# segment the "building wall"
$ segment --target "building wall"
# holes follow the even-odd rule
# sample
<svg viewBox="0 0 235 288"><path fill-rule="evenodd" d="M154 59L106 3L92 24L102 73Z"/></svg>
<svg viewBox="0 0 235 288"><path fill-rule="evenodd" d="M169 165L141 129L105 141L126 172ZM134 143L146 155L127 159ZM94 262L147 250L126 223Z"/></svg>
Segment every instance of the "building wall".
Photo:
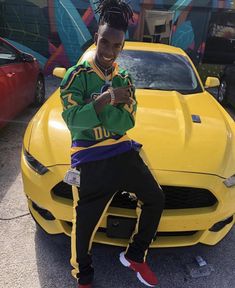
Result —
<svg viewBox="0 0 235 288"><path fill-rule="evenodd" d="M75 64L85 48L89 46L93 41L93 36L97 28L97 15L94 14L95 6L92 0L4 0L0 0L0 35L11 42L20 49L35 55L42 65L45 74L50 74L55 66L59 66L68 67ZM176 46L180 47L187 51L195 62L199 62L204 52L208 23L212 9L235 9L233 1L229 0L220 1L214 0L134 0L130 1L134 11L134 21L130 25L127 35L127 39L143 41L143 25L145 20L143 17L145 9L171 11L173 14L170 39L170 44Z"/></svg>

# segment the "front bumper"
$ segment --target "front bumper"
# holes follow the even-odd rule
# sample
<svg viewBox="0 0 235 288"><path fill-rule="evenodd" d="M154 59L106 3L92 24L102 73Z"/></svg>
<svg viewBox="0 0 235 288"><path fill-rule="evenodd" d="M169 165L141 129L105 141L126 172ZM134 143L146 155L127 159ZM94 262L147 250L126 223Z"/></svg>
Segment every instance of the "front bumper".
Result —
<svg viewBox="0 0 235 288"><path fill-rule="evenodd" d="M174 209L165 209L158 228L159 236L152 242L151 247L172 247L187 246L202 243L210 245L214 245L220 241L227 234L234 224L235 217L231 218L235 213L235 187L231 188L227 188L222 182L224 179L214 175L191 173L168 171L151 171L155 175L161 185L202 188L210 190L217 199L217 203L213 206L200 208ZM51 234L64 233L70 236L71 231L72 213L72 200L64 197L57 197L53 191L54 187L61 182L70 165L60 165L49 167L49 172L41 176L32 170L27 164L22 154L21 162L24 190L28 200L29 209L38 224L47 232ZM126 246L129 239L115 238L110 238L105 231L107 227L107 217L110 215L119 217L136 218L136 211L132 209L128 209L115 207L109 207L106 214L101 222L100 227L94 238L94 242L120 246ZM217 232L209 231L215 224L228 218L231 219L222 226ZM48 219L41 211L49 211L52 217ZM40 207L40 211L34 207Z"/></svg>

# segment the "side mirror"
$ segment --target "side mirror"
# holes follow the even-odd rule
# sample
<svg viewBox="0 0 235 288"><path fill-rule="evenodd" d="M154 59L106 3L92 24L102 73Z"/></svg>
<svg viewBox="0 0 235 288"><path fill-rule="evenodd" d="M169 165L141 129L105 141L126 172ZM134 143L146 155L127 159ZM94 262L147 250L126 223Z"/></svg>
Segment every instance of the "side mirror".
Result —
<svg viewBox="0 0 235 288"><path fill-rule="evenodd" d="M205 88L207 88L218 87L220 84L220 82L218 78L216 77L207 77L206 80L205 84Z"/></svg>
<svg viewBox="0 0 235 288"><path fill-rule="evenodd" d="M26 53L22 53L21 52L20 57L24 63L25 62L31 63L34 62L36 59L31 55Z"/></svg>
<svg viewBox="0 0 235 288"><path fill-rule="evenodd" d="M65 72L66 74L66 69L64 68L56 67L55 69L54 67L53 74L53 75L59 78L64 78Z"/></svg>

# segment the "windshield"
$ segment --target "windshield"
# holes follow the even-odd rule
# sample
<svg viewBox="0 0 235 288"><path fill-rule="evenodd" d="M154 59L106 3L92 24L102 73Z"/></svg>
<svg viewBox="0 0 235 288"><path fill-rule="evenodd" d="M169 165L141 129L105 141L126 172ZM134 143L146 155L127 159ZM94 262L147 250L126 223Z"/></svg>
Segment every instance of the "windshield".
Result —
<svg viewBox="0 0 235 288"><path fill-rule="evenodd" d="M160 52L139 51L131 50L123 50L119 56L117 60L121 68L126 69L131 75L134 81L136 88L150 89L165 90L175 90L183 94L196 93L203 91L191 65L186 57L180 55Z"/></svg>

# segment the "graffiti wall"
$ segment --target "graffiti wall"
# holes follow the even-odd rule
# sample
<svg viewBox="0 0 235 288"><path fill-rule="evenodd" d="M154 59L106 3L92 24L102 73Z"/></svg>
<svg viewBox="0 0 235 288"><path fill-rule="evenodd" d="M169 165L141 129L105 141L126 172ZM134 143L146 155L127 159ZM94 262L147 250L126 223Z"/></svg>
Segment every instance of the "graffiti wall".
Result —
<svg viewBox="0 0 235 288"><path fill-rule="evenodd" d="M68 67L75 64L85 48L89 46L93 41L93 36L97 28L97 16L94 12L96 8L96 4L91 0L4 0L0 0L0 36L8 40L21 50L33 54L40 62L45 74L50 74L55 66L59 66ZM143 27L147 22L145 10L168 11L173 16L169 23L170 31L169 44L180 47L187 51L194 61L199 61L204 52L208 26L212 9L233 9L235 4L230 0L167 0L132 0L131 3L134 13L134 21L130 23L130 27L126 36L128 40L138 40L143 41L144 33L149 33L149 26Z"/></svg>

